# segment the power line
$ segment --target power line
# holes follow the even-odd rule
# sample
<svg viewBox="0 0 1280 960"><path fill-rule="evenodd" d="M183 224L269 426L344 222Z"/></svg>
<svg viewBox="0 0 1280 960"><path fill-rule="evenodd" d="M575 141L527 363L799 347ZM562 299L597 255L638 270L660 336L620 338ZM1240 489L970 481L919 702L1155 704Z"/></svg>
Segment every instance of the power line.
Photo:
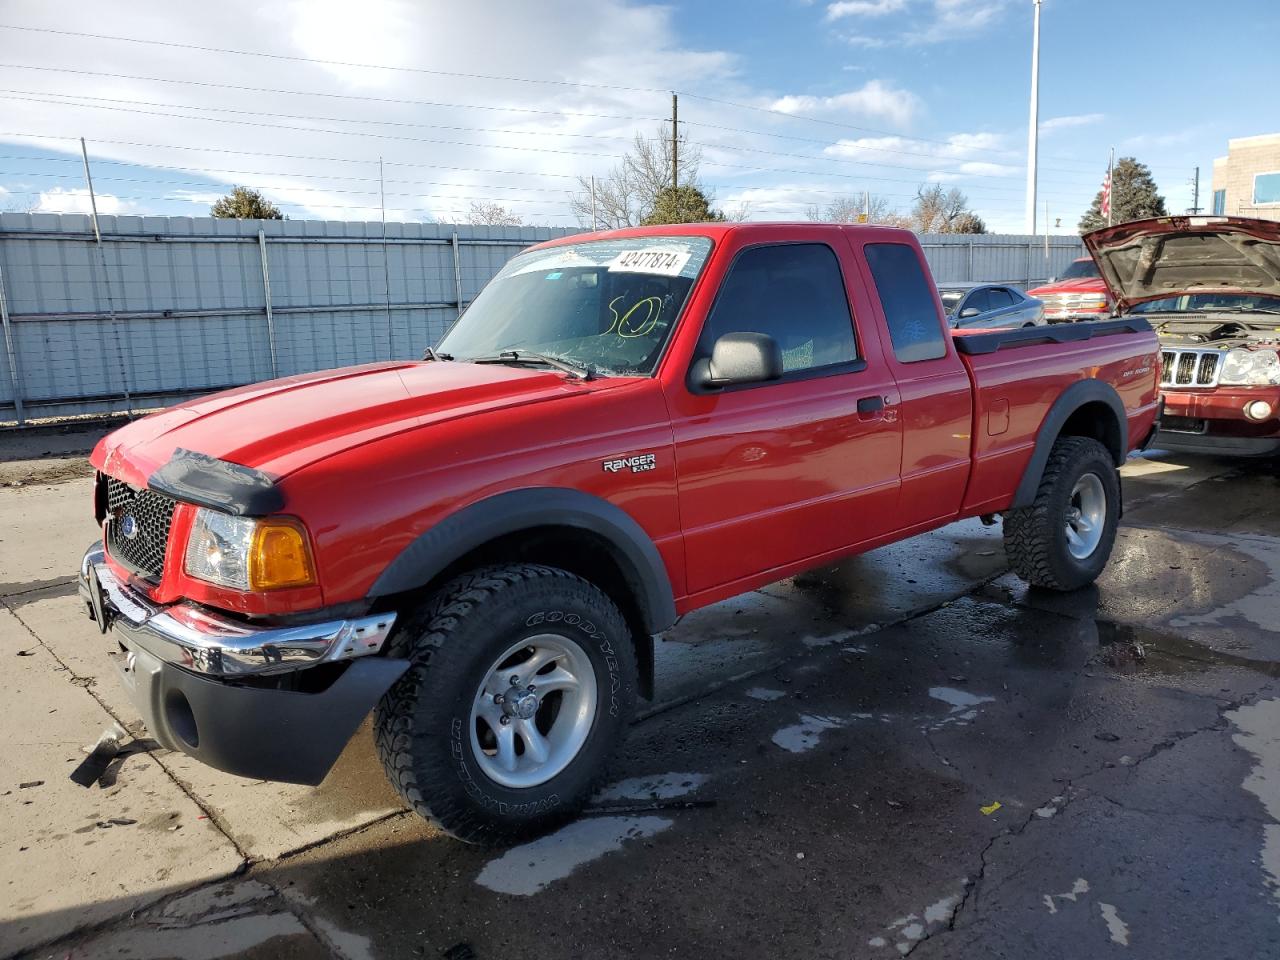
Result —
<svg viewBox="0 0 1280 960"><path fill-rule="evenodd" d="M661 123L665 118L524 107L477 104L467 104L399 98L250 86L208 81L157 77L68 68L6 63L0 63L0 68L29 70L138 81L185 85L245 92L308 96L398 105L484 110L499 112L522 113L592 119L601 119Z"/></svg>
<svg viewBox="0 0 1280 960"><path fill-rule="evenodd" d="M180 144L165 144L115 140L98 138L95 143L142 148L150 150L165 149L262 157L272 159L305 160L315 162L370 164L377 161L340 157L284 154ZM712 161L703 161L704 166L755 173L765 173L891 183L920 184L920 178L898 178L859 173L762 167L749 167ZM526 178L533 177L578 180L576 175L545 172L532 172L401 161L386 161L387 166L449 170ZM216 172L220 168L195 168L184 166L169 166L131 161L99 159L94 162L159 169L188 170L204 169ZM295 176L301 178L331 178L321 174L305 174L276 171L225 171L234 173L270 176ZM69 137L0 131L0 136L53 140L75 140ZM1008 188L979 184L968 192L1019 192L1014 188ZM69 163L71 158L48 158ZM360 179L337 176L332 179ZM1075 195L1058 193L1062 198ZM762 189L758 187L742 187L742 189ZM10 157L10 159L29 159L24 157Z"/></svg>
<svg viewBox="0 0 1280 960"><path fill-rule="evenodd" d="M336 66L459 78L614 90L627 92L668 93L661 89L558 79L531 78L437 70L426 68L362 63L265 52L240 50L169 41L72 31L51 28L6 24L0 24L0 29L5 29L86 39L103 40L231 55L328 66Z"/></svg>
<svg viewBox="0 0 1280 960"><path fill-rule="evenodd" d="M629 136L563 132L548 130L522 130L413 122L279 113L257 109L251 110L182 103L171 103L120 98L0 88L0 93L30 96L64 98L54 103L92 109L98 107L100 102L235 114L312 121L379 125L384 126L421 128L527 136L558 136L630 142L633 138ZM94 103L74 103L70 100L98 101Z"/></svg>
<svg viewBox="0 0 1280 960"><path fill-rule="evenodd" d="M267 87L250 86L209 81L170 78L23 64L0 63L0 68L26 70L193 86L247 92L319 97L362 102L558 116L589 119L602 119L665 124L667 118L508 106L443 102ZM900 155L960 161L983 155L997 156L1006 160L1017 151L959 146L952 140L935 140L885 133L889 137L903 141L937 144L965 151L966 157L953 157L945 154L915 152L858 143L858 149ZM807 137L768 131L747 129L686 119L688 125L753 136L830 145L830 139ZM807 119L789 113L781 112L782 116L792 119ZM1069 168L1046 168L1072 173L1078 172ZM46 95L77 96L83 95L55 93ZM115 98L83 98L88 99L119 99ZM823 124L830 121L814 120Z"/></svg>
<svg viewBox="0 0 1280 960"><path fill-rule="evenodd" d="M414 73L470 79L646 93L666 94L670 91L657 88L600 83L587 81L469 73L392 65L360 63L257 51L252 51L167 41L0 23L1 29L192 50L202 52L324 65ZM955 147L953 141L909 136L883 130L685 91L673 91L683 96L709 103L852 131L919 142ZM273 92L304 94L308 92L282 90ZM1075 158L1058 157L1064 161L1075 162ZM169 82L158 78L132 78ZM105 75L129 79L127 75ZM209 82L199 82L203 85L220 86ZM331 94L313 94L321 96L339 96ZM764 131L756 135L770 135Z"/></svg>
<svg viewBox="0 0 1280 960"><path fill-rule="evenodd" d="M615 155L581 151L491 143L473 143L465 141L410 137L374 132L325 129L185 114L177 114L97 103L76 103L68 101L0 94L0 100L28 102L169 118L233 124L301 132L377 138L407 142L458 146L481 149L496 149L591 157L603 159L616 159ZM833 157L824 157L713 143L701 145L718 149L798 159L821 163L834 163L870 167L881 167L924 173L931 172L931 168ZM965 179L1009 180L1013 176L953 171L944 171ZM274 116L286 119L313 119L304 116L268 113L260 111L233 111L261 116ZM191 107L179 104L170 106L176 109L190 109L216 111L221 108ZM329 118L329 122L364 123L382 122ZM755 171L756 167L738 167ZM717 165L712 161L706 161L710 165Z"/></svg>

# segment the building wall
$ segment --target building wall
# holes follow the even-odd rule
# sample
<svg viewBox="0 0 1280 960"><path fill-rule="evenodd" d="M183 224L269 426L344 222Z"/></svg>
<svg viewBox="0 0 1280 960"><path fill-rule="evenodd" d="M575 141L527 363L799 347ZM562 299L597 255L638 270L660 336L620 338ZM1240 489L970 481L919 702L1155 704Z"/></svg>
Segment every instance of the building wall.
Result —
<svg viewBox="0 0 1280 960"><path fill-rule="evenodd" d="M1213 199L1217 191L1225 190L1225 203L1222 212L1228 215L1251 217L1280 221L1280 202L1259 205L1254 203L1255 176L1260 173L1280 173L1280 134L1228 140L1228 156L1214 160L1213 168L1212 191L1206 209L1214 213Z"/></svg>

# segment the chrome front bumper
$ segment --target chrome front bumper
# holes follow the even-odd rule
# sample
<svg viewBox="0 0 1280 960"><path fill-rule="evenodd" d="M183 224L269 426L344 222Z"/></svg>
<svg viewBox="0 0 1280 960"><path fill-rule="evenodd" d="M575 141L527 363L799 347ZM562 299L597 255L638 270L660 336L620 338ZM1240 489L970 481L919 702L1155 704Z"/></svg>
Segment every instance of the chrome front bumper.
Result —
<svg viewBox="0 0 1280 960"><path fill-rule="evenodd" d="M394 612L287 627L256 627L219 616L193 603L157 606L118 578L106 563L102 543L95 543L85 555L80 570L79 591L103 633L114 626L130 640L131 644L160 660L206 676L229 678L282 673L326 663L340 662L381 652L396 620Z"/></svg>
<svg viewBox="0 0 1280 960"><path fill-rule="evenodd" d="M378 656L396 619L393 613L290 627L255 627L223 618L190 602L158 607L113 574L106 564L100 543L87 552L81 567L79 591L103 634L112 629L124 652L114 655L121 681L151 735L163 747L186 754L214 768L249 778L309 784L321 782L369 711L410 665L407 660ZM312 683L292 685L279 676L323 664L341 664L337 669L318 671Z"/></svg>

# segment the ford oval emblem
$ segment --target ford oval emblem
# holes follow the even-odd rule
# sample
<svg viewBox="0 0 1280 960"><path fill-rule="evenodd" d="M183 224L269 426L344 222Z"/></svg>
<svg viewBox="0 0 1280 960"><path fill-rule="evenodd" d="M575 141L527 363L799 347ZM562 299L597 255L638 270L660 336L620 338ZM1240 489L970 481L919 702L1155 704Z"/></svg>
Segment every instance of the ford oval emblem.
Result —
<svg viewBox="0 0 1280 960"><path fill-rule="evenodd" d="M125 514L119 520L119 532L122 537L127 540L131 540L135 539L139 531L139 527L138 522L134 516L130 514Z"/></svg>

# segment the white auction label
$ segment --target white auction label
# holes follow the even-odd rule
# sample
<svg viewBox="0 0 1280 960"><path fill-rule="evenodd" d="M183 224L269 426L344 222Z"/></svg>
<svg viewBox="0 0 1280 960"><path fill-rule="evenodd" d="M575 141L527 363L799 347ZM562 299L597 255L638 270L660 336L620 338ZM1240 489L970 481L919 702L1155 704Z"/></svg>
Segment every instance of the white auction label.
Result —
<svg viewBox="0 0 1280 960"><path fill-rule="evenodd" d="M632 272L674 276L679 275L689 261L691 254L688 250L651 248L639 250L627 250L618 254L608 265L609 272Z"/></svg>

